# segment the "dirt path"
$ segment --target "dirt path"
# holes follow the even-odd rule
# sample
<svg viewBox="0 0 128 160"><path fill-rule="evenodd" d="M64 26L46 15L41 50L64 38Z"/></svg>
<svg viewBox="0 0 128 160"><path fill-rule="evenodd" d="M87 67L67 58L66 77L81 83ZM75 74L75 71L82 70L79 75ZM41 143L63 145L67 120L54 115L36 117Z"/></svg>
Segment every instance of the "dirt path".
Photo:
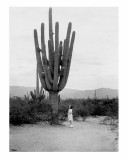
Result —
<svg viewBox="0 0 128 160"><path fill-rule="evenodd" d="M74 128L69 128L68 126L68 122L63 123L66 126L58 126L54 127L50 126L47 124L41 123L37 125L26 125L22 127L11 127L10 130L10 150L14 151L25 152L74 152L72 151L79 152L94 152L96 151L101 152L114 151L118 151L117 146L117 140L114 139L117 137L117 133L115 133L111 131L109 126L99 124L101 118L88 118L85 122L79 121L81 122L74 122Z"/></svg>

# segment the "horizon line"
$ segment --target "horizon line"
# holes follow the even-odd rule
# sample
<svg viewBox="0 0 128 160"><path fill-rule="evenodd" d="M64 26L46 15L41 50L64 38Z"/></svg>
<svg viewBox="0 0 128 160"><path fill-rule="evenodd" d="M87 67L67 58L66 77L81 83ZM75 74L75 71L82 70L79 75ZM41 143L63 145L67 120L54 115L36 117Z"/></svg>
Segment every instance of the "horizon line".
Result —
<svg viewBox="0 0 128 160"><path fill-rule="evenodd" d="M113 88L103 87L92 89L83 89L85 90L81 89L71 88L66 88L66 87L62 90L66 89L75 90L82 90L80 91L89 90L94 90L103 89L107 89L118 90L118 88ZM37 87L31 86L21 86L15 85L17 86L11 85L8 86L11 87L22 87L26 88L24 87L29 88L35 88Z"/></svg>

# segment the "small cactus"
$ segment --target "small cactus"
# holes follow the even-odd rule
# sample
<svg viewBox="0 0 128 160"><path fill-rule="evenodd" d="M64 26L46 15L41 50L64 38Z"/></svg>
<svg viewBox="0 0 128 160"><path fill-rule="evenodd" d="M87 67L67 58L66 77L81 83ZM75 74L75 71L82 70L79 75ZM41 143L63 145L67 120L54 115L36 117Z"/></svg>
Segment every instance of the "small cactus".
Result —
<svg viewBox="0 0 128 160"><path fill-rule="evenodd" d="M41 88L39 92L39 81L38 70L38 66L37 64L36 75L36 91L34 88L34 94L31 90L30 93L30 94L33 100L39 99L40 101L44 99L45 97L43 87L41 84Z"/></svg>

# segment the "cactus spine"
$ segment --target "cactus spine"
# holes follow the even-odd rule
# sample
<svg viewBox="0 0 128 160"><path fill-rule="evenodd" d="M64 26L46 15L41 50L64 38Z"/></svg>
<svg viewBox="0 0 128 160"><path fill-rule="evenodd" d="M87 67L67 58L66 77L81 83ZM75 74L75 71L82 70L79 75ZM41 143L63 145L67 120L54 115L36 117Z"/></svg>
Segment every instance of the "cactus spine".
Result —
<svg viewBox="0 0 128 160"><path fill-rule="evenodd" d="M48 50L48 60L46 54L46 49L44 31L44 23L41 24L41 50L39 47L37 31L35 28L34 33L34 38L36 55L37 63L39 74L40 80L42 85L45 90L49 92L49 98L51 105L53 114L59 113L58 112L58 104L60 100L60 96L58 96L58 93L64 88L66 84L68 79L71 62L72 55L74 42L75 38L75 31L72 32L72 37L71 35L71 31L72 25L71 21L68 25L68 27L66 37L63 43L61 42L63 41L59 41L59 24L57 21L55 24L55 39L53 37L52 17L52 8L49 8L49 31Z"/></svg>

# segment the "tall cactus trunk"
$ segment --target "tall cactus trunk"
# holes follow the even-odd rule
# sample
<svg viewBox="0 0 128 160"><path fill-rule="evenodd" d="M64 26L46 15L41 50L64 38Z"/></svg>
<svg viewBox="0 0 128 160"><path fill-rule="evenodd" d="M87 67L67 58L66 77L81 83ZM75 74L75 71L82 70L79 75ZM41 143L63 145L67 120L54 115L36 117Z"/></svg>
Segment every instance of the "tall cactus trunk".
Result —
<svg viewBox="0 0 128 160"><path fill-rule="evenodd" d="M58 106L59 102L58 99L59 101L58 96L58 92L51 92L53 91L49 92L49 98L51 106L52 112L52 114L57 114L58 112Z"/></svg>

